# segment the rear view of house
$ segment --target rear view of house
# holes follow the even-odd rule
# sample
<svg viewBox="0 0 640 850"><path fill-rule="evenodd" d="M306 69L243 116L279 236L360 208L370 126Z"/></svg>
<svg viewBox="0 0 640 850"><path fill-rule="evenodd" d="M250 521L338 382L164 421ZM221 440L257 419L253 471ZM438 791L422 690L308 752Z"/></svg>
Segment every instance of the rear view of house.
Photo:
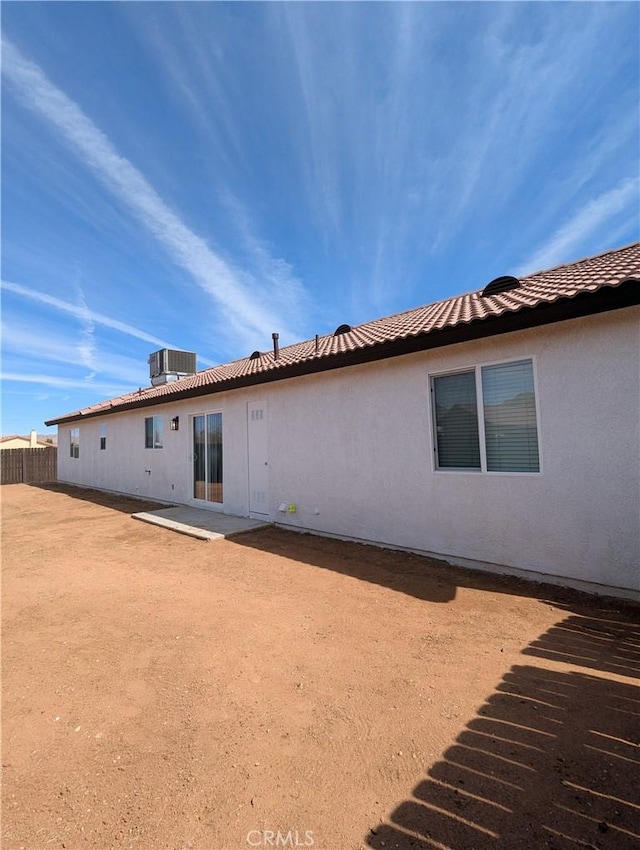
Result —
<svg viewBox="0 0 640 850"><path fill-rule="evenodd" d="M501 277L477 291L358 326L339 325L334 333L279 349L277 337L244 359L195 373L195 356L187 352L159 352L151 358L152 386L46 422L58 425L59 479L66 482L274 521L289 527L435 554L456 563L514 571L632 595L640 590L640 244L633 245L523 278Z"/></svg>

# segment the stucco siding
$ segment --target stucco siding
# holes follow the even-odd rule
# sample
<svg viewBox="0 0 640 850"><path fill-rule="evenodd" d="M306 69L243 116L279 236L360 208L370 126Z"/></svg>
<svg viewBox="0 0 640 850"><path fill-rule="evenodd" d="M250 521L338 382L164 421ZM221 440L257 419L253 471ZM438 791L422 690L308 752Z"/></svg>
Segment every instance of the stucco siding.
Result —
<svg viewBox="0 0 640 850"><path fill-rule="evenodd" d="M80 459L68 458L68 428L60 427L59 478L67 481L170 501L190 503L192 492L191 416L199 412L223 411L224 511L232 514L248 515L247 402L265 401L268 414L269 518L291 526L617 587L640 589L640 308L632 308L393 359L107 417L80 423ZM541 472L532 474L435 471L434 467L429 375L525 357L533 359L538 413ZM164 414L164 449L144 450L144 417ZM107 423L107 451L99 451L100 422ZM180 415L180 431L169 431L169 417ZM295 514L277 511L281 502L297 506Z"/></svg>

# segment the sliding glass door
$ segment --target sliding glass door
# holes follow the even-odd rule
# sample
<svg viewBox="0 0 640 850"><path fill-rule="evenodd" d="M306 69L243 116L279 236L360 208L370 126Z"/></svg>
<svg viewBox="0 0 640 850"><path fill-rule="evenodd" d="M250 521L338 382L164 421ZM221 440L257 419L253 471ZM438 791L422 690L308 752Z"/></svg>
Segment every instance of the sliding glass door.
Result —
<svg viewBox="0 0 640 850"><path fill-rule="evenodd" d="M195 499L221 504L223 500L223 457L222 434L222 414L217 412L212 414L198 415L193 417L193 458L194 486L193 495Z"/></svg>

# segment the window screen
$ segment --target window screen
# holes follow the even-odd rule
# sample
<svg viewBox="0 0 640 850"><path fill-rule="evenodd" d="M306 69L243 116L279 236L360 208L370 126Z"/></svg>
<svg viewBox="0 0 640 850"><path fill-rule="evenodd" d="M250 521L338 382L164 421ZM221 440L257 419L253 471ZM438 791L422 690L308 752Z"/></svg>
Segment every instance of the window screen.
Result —
<svg viewBox="0 0 640 850"><path fill-rule="evenodd" d="M153 448L153 417L148 417L150 418L145 418L145 448Z"/></svg>
<svg viewBox="0 0 640 850"><path fill-rule="evenodd" d="M163 416L145 417L145 448L153 448L158 449L163 447Z"/></svg>
<svg viewBox="0 0 640 850"><path fill-rule="evenodd" d="M487 471L539 472L539 457L535 397L532 362L529 360L481 368L487 464Z"/></svg>
<svg viewBox="0 0 640 850"><path fill-rule="evenodd" d="M434 409L435 415L437 451L437 464L439 468L481 469L478 423L475 371L461 373L433 378Z"/></svg>
<svg viewBox="0 0 640 850"><path fill-rule="evenodd" d="M70 429L70 458L79 458L79 429L78 427Z"/></svg>

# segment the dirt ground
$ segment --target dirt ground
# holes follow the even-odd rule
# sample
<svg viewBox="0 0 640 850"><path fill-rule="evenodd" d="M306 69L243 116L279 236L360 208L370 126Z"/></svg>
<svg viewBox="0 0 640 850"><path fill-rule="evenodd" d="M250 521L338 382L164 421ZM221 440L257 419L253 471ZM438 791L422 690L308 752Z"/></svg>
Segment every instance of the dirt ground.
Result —
<svg viewBox="0 0 640 850"><path fill-rule="evenodd" d="M257 847L312 847L316 850L445 847L455 850L532 848L638 848L640 840L640 609L543 586L469 572L424 558L268 528L227 541L206 543L132 520L128 514L145 506L139 502L62 486L3 486L3 850L138 848L145 850L216 850Z"/></svg>

